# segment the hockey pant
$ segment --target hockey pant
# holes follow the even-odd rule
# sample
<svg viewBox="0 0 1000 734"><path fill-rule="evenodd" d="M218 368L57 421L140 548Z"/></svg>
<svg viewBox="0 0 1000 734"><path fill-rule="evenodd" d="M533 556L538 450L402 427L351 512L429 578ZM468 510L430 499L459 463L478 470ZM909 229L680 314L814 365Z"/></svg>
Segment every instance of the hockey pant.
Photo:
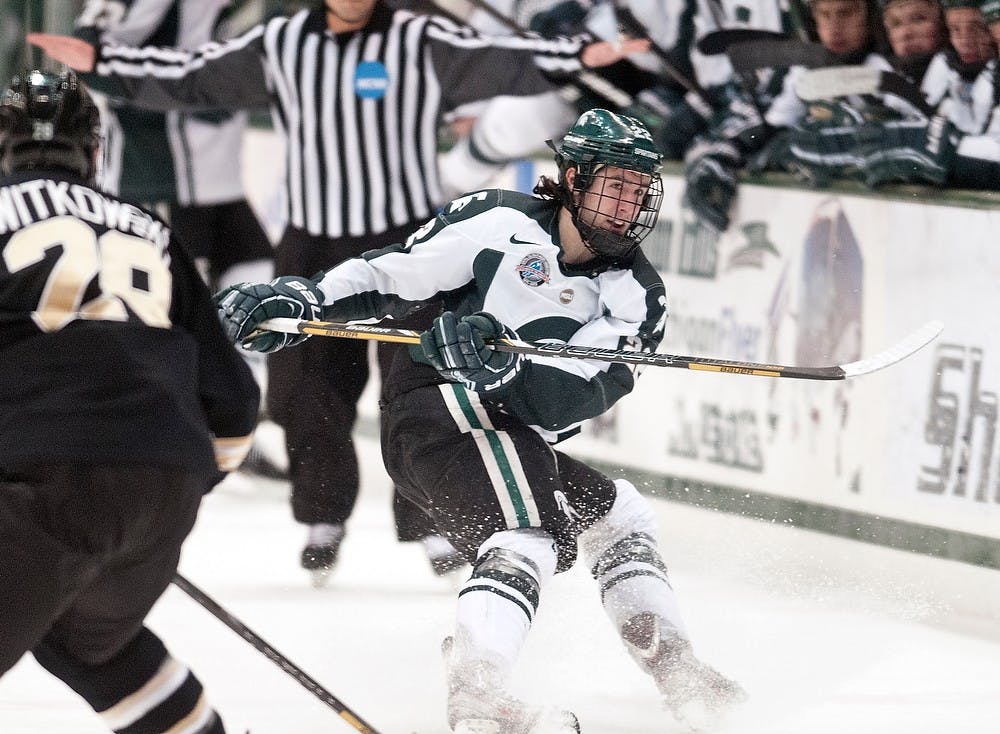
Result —
<svg viewBox="0 0 1000 734"><path fill-rule="evenodd" d="M18 591L5 599L3 627L0 637L0 675L14 665L26 651L32 651L39 662L84 698L114 731L191 734L220 734L223 730L217 714L205 703L200 684L188 670L168 656L161 642L143 626L143 619L174 577L182 543L193 525L201 498L210 480L183 470L153 466L100 466L77 464L41 464L22 467L0 479L0 588Z"/></svg>

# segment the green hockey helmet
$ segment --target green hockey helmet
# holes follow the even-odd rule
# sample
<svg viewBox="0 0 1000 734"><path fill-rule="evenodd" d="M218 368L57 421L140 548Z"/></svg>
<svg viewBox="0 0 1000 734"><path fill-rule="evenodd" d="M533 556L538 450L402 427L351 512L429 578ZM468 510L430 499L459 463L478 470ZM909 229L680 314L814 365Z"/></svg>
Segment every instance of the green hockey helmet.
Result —
<svg viewBox="0 0 1000 734"><path fill-rule="evenodd" d="M60 74L36 70L28 70L15 75L0 99L0 173L9 174L13 171L56 168L68 170L88 180L92 180L95 170L95 155L100 141L99 110L84 86L72 71Z"/></svg>
<svg viewBox="0 0 1000 734"><path fill-rule="evenodd" d="M639 120L603 109L594 109L583 113L566 134L555 151L563 161L556 160L562 170L564 164L574 165L581 174L588 175L596 165L612 165L653 175L660 171L661 155L657 150L647 129Z"/></svg>
<svg viewBox="0 0 1000 734"><path fill-rule="evenodd" d="M557 146L547 141L556 154L555 160L559 170L559 183L563 202L573 215L573 220L586 246L598 257L611 264L625 265L631 261L641 242L655 227L663 197L662 182L660 176L661 156L645 126L637 119L603 109L592 109L582 114ZM637 204L625 230L603 228L601 214L584 204L585 194L603 178L602 169L612 167L639 174L646 188L642 201ZM599 195L606 199L612 196L608 187L606 194L602 184ZM572 186L568 182L567 172L570 168L575 170Z"/></svg>

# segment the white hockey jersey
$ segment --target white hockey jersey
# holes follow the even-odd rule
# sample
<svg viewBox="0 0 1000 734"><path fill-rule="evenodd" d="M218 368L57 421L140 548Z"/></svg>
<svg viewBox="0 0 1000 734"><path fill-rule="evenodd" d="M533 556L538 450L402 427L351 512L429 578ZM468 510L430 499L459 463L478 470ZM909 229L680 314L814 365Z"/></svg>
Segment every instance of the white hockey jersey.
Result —
<svg viewBox="0 0 1000 734"><path fill-rule="evenodd" d="M324 316L335 320L372 323L385 316L402 317L417 304L437 300L460 316L486 310L527 341L561 343L616 349L654 350L662 337L666 316L665 288L659 275L640 252L629 268L563 266L557 228L560 203L511 191L491 190L469 194L448 204L441 214L412 235L406 244L370 252L327 271L318 284L325 295ZM502 397L503 407L552 442L574 433L582 421L601 414L633 388L634 368L618 364L527 355L526 372L515 391ZM421 375L413 386L444 381L427 365L415 365Z"/></svg>
<svg viewBox="0 0 1000 734"><path fill-rule="evenodd" d="M929 102L933 105L964 133L975 135L985 133L990 126L997 103L997 87L995 82L997 59L991 60L972 81L965 80L949 63L948 52L942 51L934 56L922 81L921 88Z"/></svg>

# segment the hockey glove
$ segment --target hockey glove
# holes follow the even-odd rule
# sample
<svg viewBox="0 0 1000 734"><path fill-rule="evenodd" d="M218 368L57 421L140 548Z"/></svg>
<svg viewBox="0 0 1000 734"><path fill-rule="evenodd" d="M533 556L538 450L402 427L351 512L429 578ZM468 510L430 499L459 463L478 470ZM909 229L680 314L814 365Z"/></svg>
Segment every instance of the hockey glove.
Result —
<svg viewBox="0 0 1000 734"><path fill-rule="evenodd" d="M947 180L954 166L961 135L954 125L945 118L937 116L928 121L901 121L867 125L863 131L864 139L862 146L863 158L862 168L865 181L868 186L873 187L889 183L925 183L942 186Z"/></svg>
<svg viewBox="0 0 1000 734"><path fill-rule="evenodd" d="M715 111L710 122L712 137L732 142L741 152L748 153L758 150L765 144L768 137L768 128L752 96L739 83L730 83L715 87L708 91L708 100Z"/></svg>
<svg viewBox="0 0 1000 734"><path fill-rule="evenodd" d="M500 338L517 339L516 333L502 324L490 313L479 312L458 319L453 312L447 311L434 320L430 329L421 334L421 348L427 360L449 381L462 383L475 392L489 394L499 394L507 390L519 374L523 364L523 355L507 352L495 351L488 346L488 342Z"/></svg>
<svg viewBox="0 0 1000 734"><path fill-rule="evenodd" d="M558 36L572 36L585 30L584 25L588 9L576 0L564 0L548 8L532 15L528 23L528 29L547 38Z"/></svg>
<svg viewBox="0 0 1000 734"><path fill-rule="evenodd" d="M788 148L789 158L784 167L809 186L820 188L828 186L833 180L854 177L863 163L859 149L861 128L864 122L860 112L843 102L815 102L810 105L808 116L799 125L788 131Z"/></svg>
<svg viewBox="0 0 1000 734"><path fill-rule="evenodd" d="M321 318L323 295L315 283L305 278L289 276L281 276L266 284L241 283L225 289L216 295L215 299L223 326L230 341L252 351L269 353L303 342L308 335L264 331L259 329L261 323L271 318L282 317L311 320Z"/></svg>
<svg viewBox="0 0 1000 734"><path fill-rule="evenodd" d="M752 154L747 161L745 168L747 173L755 175L768 171L780 171L785 172L792 170L791 165L794 160L790 151L790 131L786 129L775 129L772 133L767 143L758 151Z"/></svg>
<svg viewBox="0 0 1000 734"><path fill-rule="evenodd" d="M735 146L728 142L703 142L692 146L685 158L685 201L698 218L716 231L722 232L729 228L730 221L730 210L737 194L737 174L742 162L741 157Z"/></svg>
<svg viewBox="0 0 1000 734"><path fill-rule="evenodd" d="M673 160L681 160L697 135L705 132L708 128L708 118L711 114L711 109L706 107L703 101L699 107L697 96L691 93L684 94L666 86L656 86L641 90L634 98L633 104L623 109L623 114L639 119L648 129L656 146L665 158Z"/></svg>

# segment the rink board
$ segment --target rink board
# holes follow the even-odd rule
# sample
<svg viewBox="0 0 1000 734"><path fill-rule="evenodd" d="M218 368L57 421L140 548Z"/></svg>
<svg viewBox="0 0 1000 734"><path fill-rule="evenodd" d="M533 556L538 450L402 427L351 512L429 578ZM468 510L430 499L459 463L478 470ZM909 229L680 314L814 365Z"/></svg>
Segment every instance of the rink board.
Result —
<svg viewBox="0 0 1000 734"><path fill-rule="evenodd" d="M932 345L882 372L842 382L822 383L667 370L645 370L636 391L590 428L573 449L582 455L644 471L648 489L697 504L1000 568L1000 437L997 432L1000 347L995 315L1000 304L1000 251L990 234L1000 231L1000 211L939 206L762 186L742 186L736 223L721 238L697 225L679 206L682 182L669 178L659 231L644 247L666 281L670 319L660 351L768 363L803 365L843 364L882 351L928 320L942 319L946 329Z"/></svg>
<svg viewBox="0 0 1000 734"><path fill-rule="evenodd" d="M669 322L659 352L791 365L842 364L881 351L933 318L945 322L944 332L928 347L885 371L842 382L824 383L655 368L645 369L635 391L563 448L600 463L607 471L640 479L644 491L692 504L1000 569L1000 456L997 397L1000 386L1000 342L995 315L1000 309L1000 251L989 234L1000 231L1000 210L984 205L930 205L920 194L881 196L823 192L768 185L742 185L734 224L722 237L702 227L680 205L683 183L679 176L667 174L660 222L643 247L667 283ZM272 173L256 177L250 170L247 190L273 233L281 228L280 182ZM509 168L496 185L511 188L540 172L552 173L552 165L542 160L530 171ZM249 147L272 146L269 134L256 131L247 138ZM246 161L275 160L251 152Z"/></svg>

